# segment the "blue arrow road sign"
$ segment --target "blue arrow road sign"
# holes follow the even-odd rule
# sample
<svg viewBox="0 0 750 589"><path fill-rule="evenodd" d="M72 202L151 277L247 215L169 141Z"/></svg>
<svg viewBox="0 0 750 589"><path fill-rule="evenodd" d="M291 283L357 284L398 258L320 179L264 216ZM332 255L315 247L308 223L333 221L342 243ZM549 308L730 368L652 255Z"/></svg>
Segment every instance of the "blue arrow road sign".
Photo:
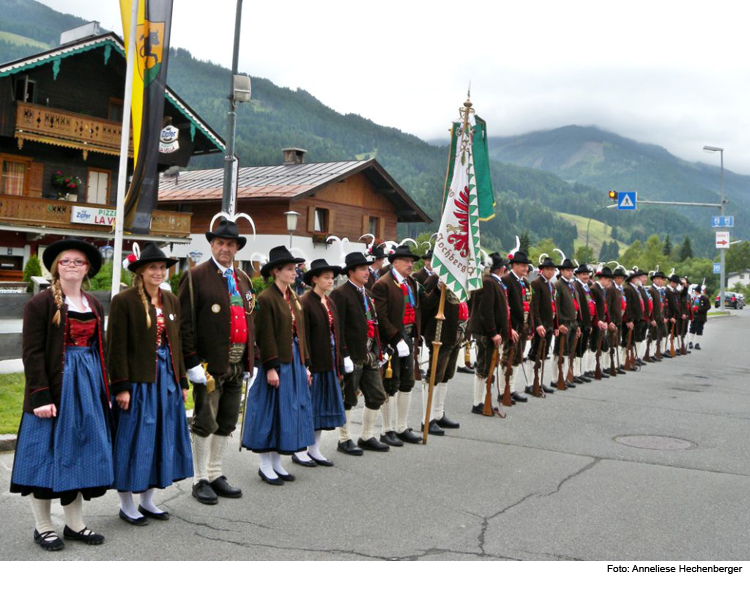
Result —
<svg viewBox="0 0 750 589"><path fill-rule="evenodd" d="M618 192L618 210L636 210L637 206L637 194L634 190L630 192Z"/></svg>
<svg viewBox="0 0 750 589"><path fill-rule="evenodd" d="M734 216L712 216L712 228L734 228Z"/></svg>
<svg viewBox="0 0 750 589"><path fill-rule="evenodd" d="M714 263L713 266L713 274L721 274L721 263Z"/></svg>

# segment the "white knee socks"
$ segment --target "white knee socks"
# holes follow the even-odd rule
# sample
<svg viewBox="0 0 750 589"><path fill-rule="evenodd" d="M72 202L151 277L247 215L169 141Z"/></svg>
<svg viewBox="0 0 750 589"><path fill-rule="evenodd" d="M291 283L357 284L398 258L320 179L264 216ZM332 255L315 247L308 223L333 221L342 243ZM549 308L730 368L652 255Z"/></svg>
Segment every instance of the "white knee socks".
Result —
<svg viewBox="0 0 750 589"><path fill-rule="evenodd" d="M259 453L260 461L260 470L266 477L270 479L275 479L279 477L274 471L271 454L271 452L265 452L263 453Z"/></svg>
<svg viewBox="0 0 750 589"><path fill-rule="evenodd" d="M209 437L210 441L210 450L208 462L208 479L211 483L222 475L222 466L223 456L229 440L229 436L221 436L213 434Z"/></svg>
<svg viewBox="0 0 750 589"><path fill-rule="evenodd" d="M194 434L193 439L193 449L194 471L194 482L197 483L201 480L208 480L208 463L210 452L210 437L202 437Z"/></svg>
<svg viewBox="0 0 750 589"><path fill-rule="evenodd" d="M67 506L63 506L65 516L66 524L73 532L81 532L86 527L82 518L82 510L83 500L82 495L78 493L75 500Z"/></svg>
<svg viewBox="0 0 750 589"><path fill-rule="evenodd" d="M281 462L280 455L276 452L270 452L272 466L274 471L279 475L286 475L289 473L282 467Z"/></svg>
<svg viewBox="0 0 750 589"><path fill-rule="evenodd" d="M439 420L444 416L444 407L448 389L448 383L441 383L435 386L435 391L433 392L432 419Z"/></svg>
<svg viewBox="0 0 750 589"><path fill-rule="evenodd" d="M396 404L397 408L397 418L396 433L403 433L407 428L408 413L411 400L411 392L403 392L399 391L396 396L397 402Z"/></svg>
<svg viewBox="0 0 750 589"><path fill-rule="evenodd" d="M156 489L152 488L140 494L139 502L140 506L149 511L153 513L162 513L164 512L155 506L153 499L155 490Z"/></svg>
<svg viewBox="0 0 750 589"><path fill-rule="evenodd" d="M380 410L382 414L382 428L383 434L394 430L393 423L393 419L395 412L396 396L389 396L386 401L381 407Z"/></svg>
<svg viewBox="0 0 750 589"><path fill-rule="evenodd" d="M30 503L35 523L36 530L41 534L48 532L54 532L53 525L51 519L51 500L46 500L36 499L33 495L29 495ZM53 539L50 535L49 540Z"/></svg>
<svg viewBox="0 0 750 589"><path fill-rule="evenodd" d="M378 410L375 410L365 407L363 411L363 423L361 433L361 439L366 441L374 437L374 427L378 414Z"/></svg>
<svg viewBox="0 0 750 589"><path fill-rule="evenodd" d="M486 379L482 378L475 374L474 383L473 406L476 406L484 403L484 400L486 392Z"/></svg>
<svg viewBox="0 0 750 589"><path fill-rule="evenodd" d="M138 511L134 503L133 496L132 492L118 492L118 496L120 501L120 507L124 514L129 517L133 519L138 519L142 516Z"/></svg>
<svg viewBox="0 0 750 589"><path fill-rule="evenodd" d="M350 439L349 434L349 425L351 414L351 410L345 410L345 418L346 420L344 425L339 428L339 441L343 443ZM365 412L367 409L365 407Z"/></svg>
<svg viewBox="0 0 750 589"><path fill-rule="evenodd" d="M309 456L315 459L320 460L328 460L320 453L320 446L322 435L322 430L316 430L314 433L314 439L315 441L313 445L308 447L308 452Z"/></svg>

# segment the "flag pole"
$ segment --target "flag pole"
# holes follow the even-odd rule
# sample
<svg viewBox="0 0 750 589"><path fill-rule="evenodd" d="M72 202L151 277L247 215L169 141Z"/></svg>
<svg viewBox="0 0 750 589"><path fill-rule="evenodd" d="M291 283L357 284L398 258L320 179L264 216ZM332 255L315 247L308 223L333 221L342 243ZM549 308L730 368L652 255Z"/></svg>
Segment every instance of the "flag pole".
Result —
<svg viewBox="0 0 750 589"><path fill-rule="evenodd" d="M126 76L121 139L120 162L118 176L113 264L111 291L111 298L119 293L121 279L124 221L124 202L126 191L127 172L129 153L129 145L133 76L134 64L136 60L135 51L135 44L139 4L142 0L132 0L130 28L127 43Z"/></svg>
<svg viewBox="0 0 750 589"><path fill-rule="evenodd" d="M440 287L441 291L438 312L435 318L437 322L436 327L435 335L433 339L433 354L430 369L430 377L427 402L424 418L423 445L427 444L428 433L430 424L431 410L439 352L442 345L441 339L442 335L442 324L445 318L444 314L444 310L446 295L446 285L443 283ZM463 116L463 124L461 132L461 137L468 132L469 116L472 110L472 104L469 93L463 107L459 111ZM448 174L446 174L446 188L448 183Z"/></svg>

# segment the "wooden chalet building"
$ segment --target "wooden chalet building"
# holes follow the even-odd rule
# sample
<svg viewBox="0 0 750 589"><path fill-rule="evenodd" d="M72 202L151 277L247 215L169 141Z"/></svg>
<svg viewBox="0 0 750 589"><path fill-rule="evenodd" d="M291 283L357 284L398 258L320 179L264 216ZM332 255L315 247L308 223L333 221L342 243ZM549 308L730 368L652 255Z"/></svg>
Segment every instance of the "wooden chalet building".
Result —
<svg viewBox="0 0 750 589"><path fill-rule="evenodd" d="M63 34L64 44L56 48L0 65L0 280L19 280L26 260L46 245L62 236L79 236L92 239L100 246L112 239L118 175L126 65L122 40L113 33L98 34L98 24L90 23ZM163 171L174 165L187 166L192 156L223 152L224 141L168 87L165 96L165 122L179 129L179 150L160 156L159 169ZM188 243L192 231L190 213L176 210L157 210L153 212L150 236L138 236L137 241L153 240L162 243ZM59 178L80 179L73 190L60 185ZM131 248L126 234L125 251ZM132 150L128 172L132 173Z"/></svg>
<svg viewBox="0 0 750 589"><path fill-rule="evenodd" d="M307 260L324 257L331 263L340 263L342 247L338 244L326 245L326 239L333 235L351 242L343 247L345 253L364 249L365 244L357 241L362 234L369 233L383 240L396 240L398 222L428 222L432 221L375 159L322 163L304 163L304 149L286 149L284 153L284 165L240 168L238 176L237 212L246 213L253 219L258 233L237 256L246 270L251 270L251 258L265 257L272 247L291 244L285 213L292 211L299 213L297 228L292 237L292 243ZM159 187L159 208L192 213L192 242L190 246L176 244L173 249L175 255L184 259L193 250L209 256L209 247L204 235L214 215L221 210L223 178L223 168L182 172L174 176L162 175ZM252 235L247 221L238 220L240 231Z"/></svg>

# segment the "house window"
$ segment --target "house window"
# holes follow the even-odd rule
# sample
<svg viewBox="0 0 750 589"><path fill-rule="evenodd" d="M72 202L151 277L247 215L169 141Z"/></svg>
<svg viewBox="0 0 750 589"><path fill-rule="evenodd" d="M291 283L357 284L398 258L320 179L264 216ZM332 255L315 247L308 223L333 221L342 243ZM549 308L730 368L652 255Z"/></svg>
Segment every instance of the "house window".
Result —
<svg viewBox="0 0 750 589"><path fill-rule="evenodd" d="M315 211L314 227L314 231L318 233L326 233L329 231L329 227L328 220L329 220L328 209L316 208Z"/></svg>
<svg viewBox="0 0 750 589"><path fill-rule="evenodd" d="M112 121L122 122L123 118L123 100L115 98L110 98L109 102L108 119Z"/></svg>
<svg viewBox="0 0 750 589"><path fill-rule="evenodd" d="M87 186L86 199L88 203L106 205L108 201L110 178L110 172L101 170L89 169Z"/></svg>
<svg viewBox="0 0 750 589"><path fill-rule="evenodd" d="M27 164L23 162L14 161L9 159L2 158L2 174L0 177L0 193L8 195L24 196L24 191Z"/></svg>
<svg viewBox="0 0 750 589"><path fill-rule="evenodd" d="M34 102L35 94L35 82L26 76L16 79L15 86L15 96L17 101L22 102Z"/></svg>
<svg viewBox="0 0 750 589"><path fill-rule="evenodd" d="M378 233L379 225L379 218L370 216L369 219L369 233L376 237L379 237Z"/></svg>

